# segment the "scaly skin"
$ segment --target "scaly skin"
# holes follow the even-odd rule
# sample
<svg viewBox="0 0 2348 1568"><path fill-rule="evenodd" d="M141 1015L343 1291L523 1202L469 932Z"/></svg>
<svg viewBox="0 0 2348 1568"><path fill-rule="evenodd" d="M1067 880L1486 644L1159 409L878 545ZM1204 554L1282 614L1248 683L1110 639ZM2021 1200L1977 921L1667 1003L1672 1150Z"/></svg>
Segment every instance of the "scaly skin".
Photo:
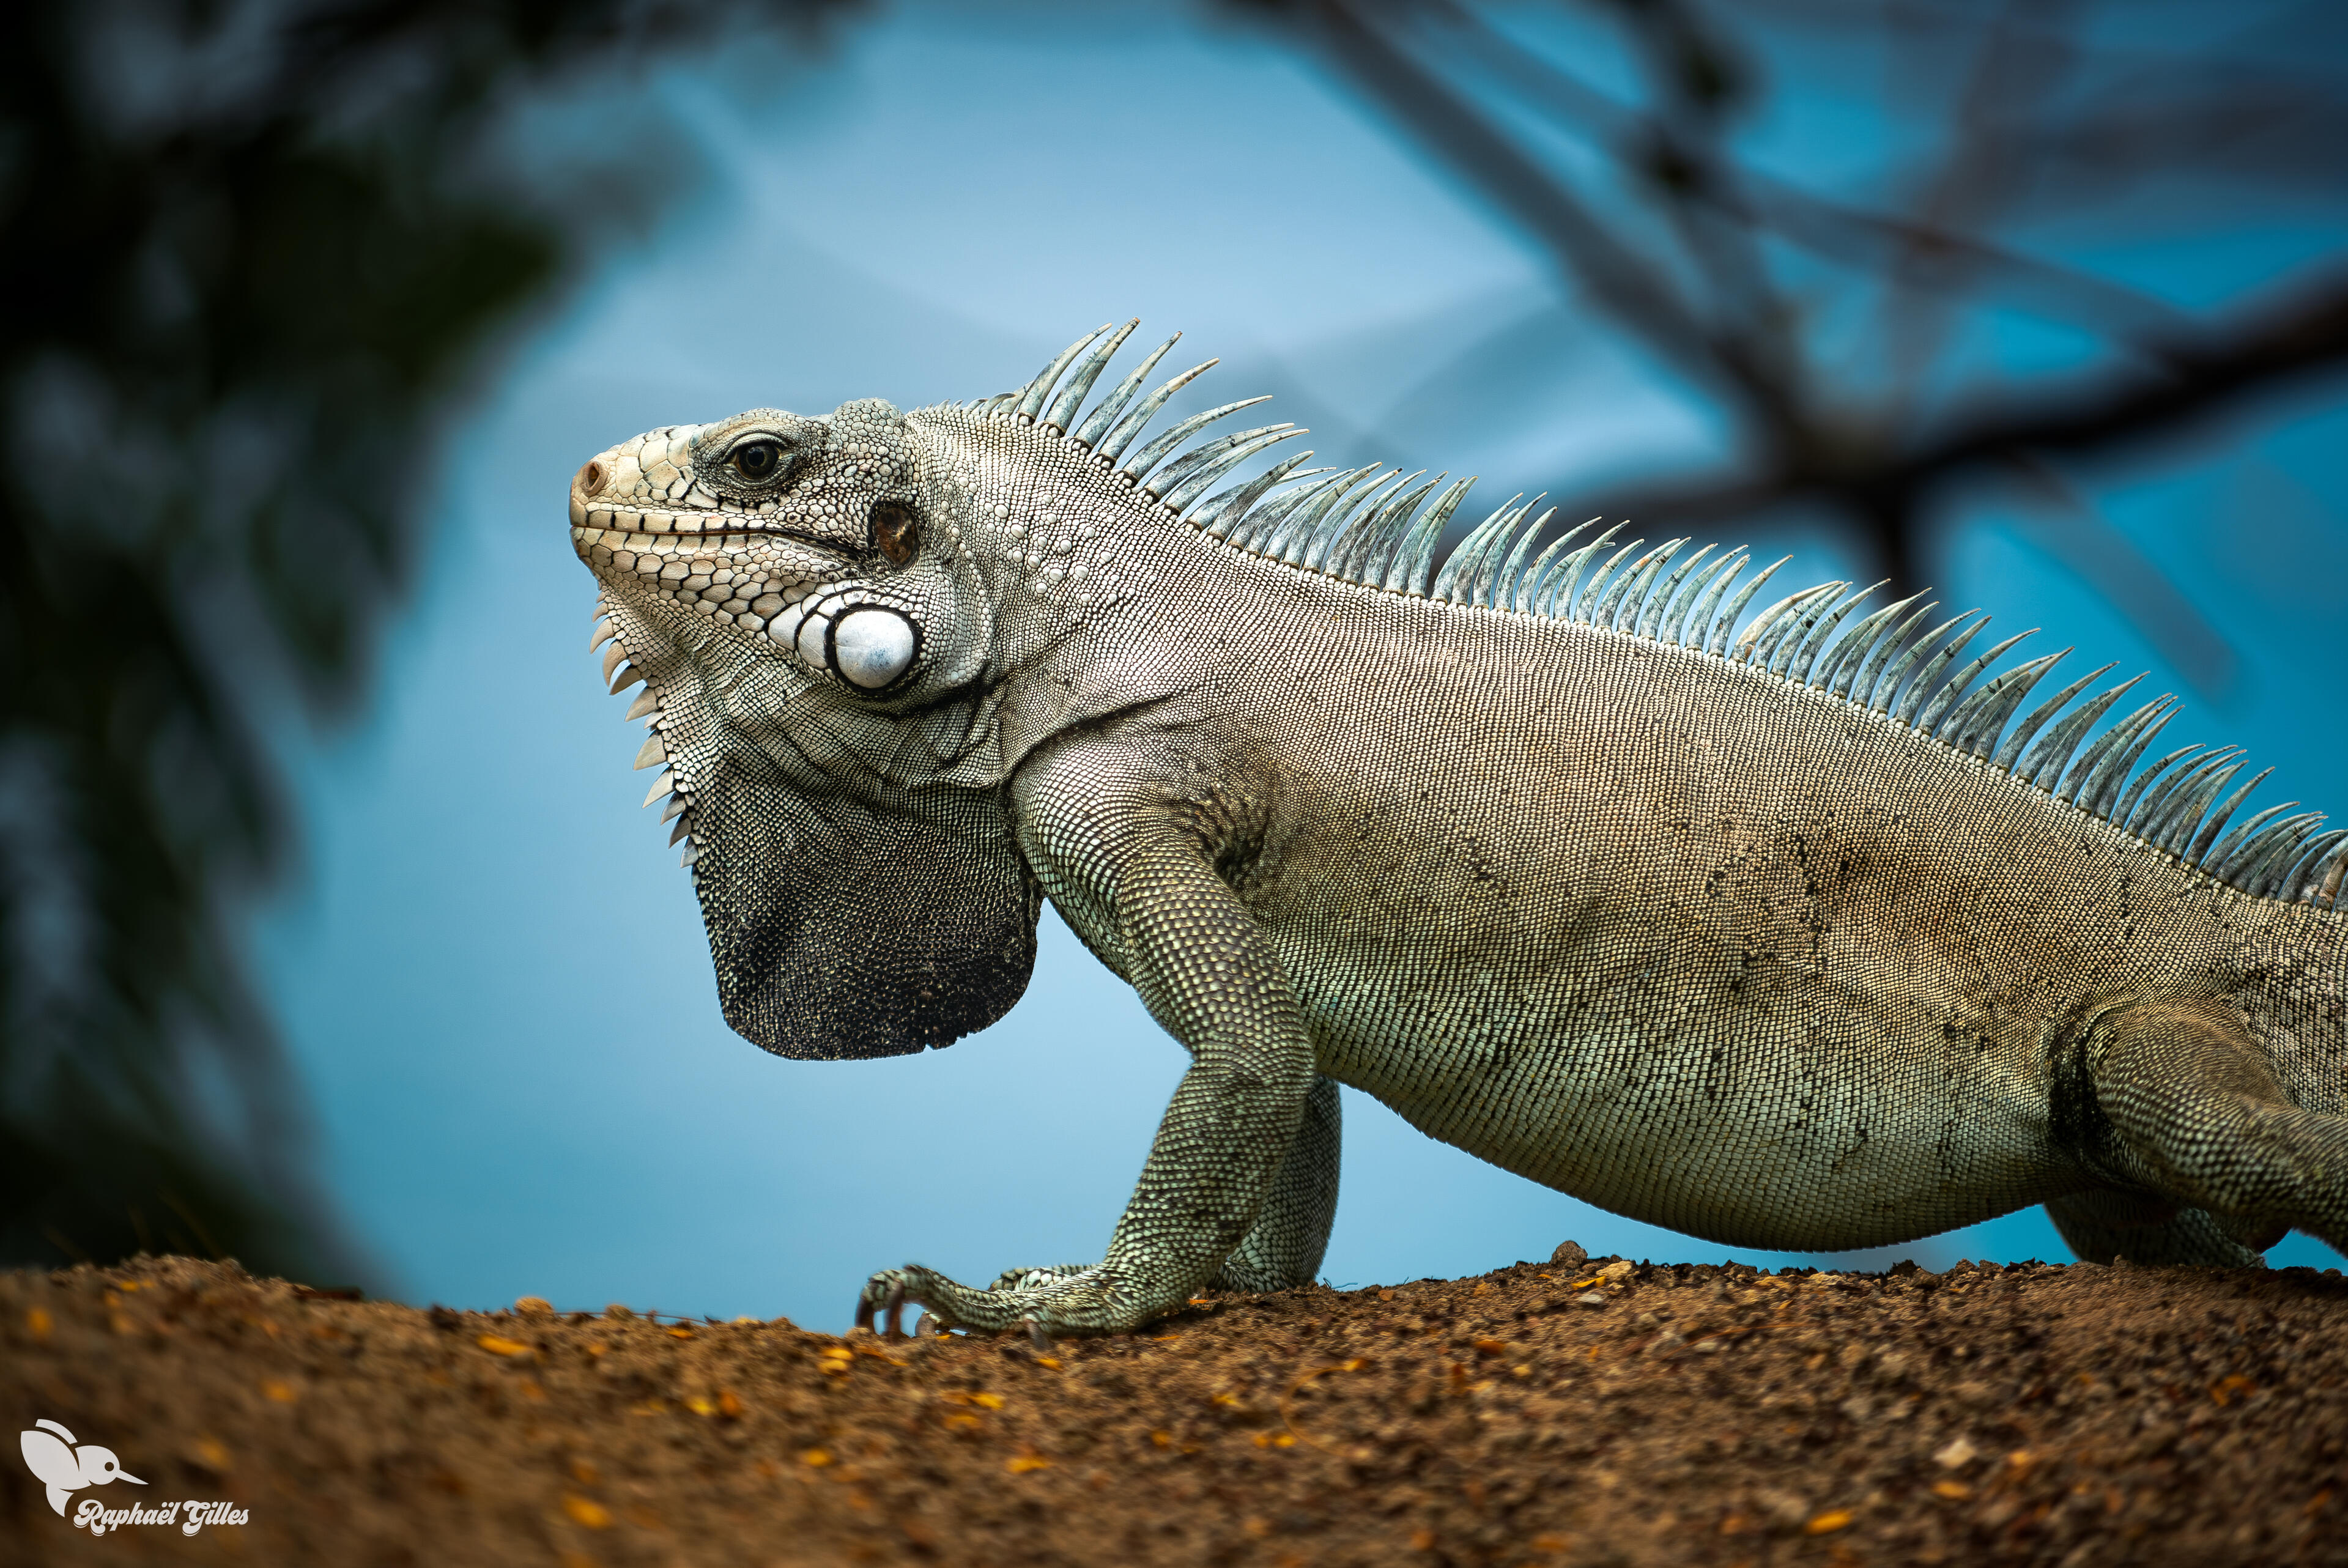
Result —
<svg viewBox="0 0 2348 1568"><path fill-rule="evenodd" d="M1043 896L1192 1056L1102 1261L1010 1274L980 1290L913 1265L872 1276L862 1317L919 1303L951 1325L1053 1334L1129 1330L1212 1284L1262 1290L1313 1277L1335 1207L1339 1082L1373 1094L1435 1138L1612 1210L1734 1245L1821 1251L1892 1243L2044 1202L2084 1254L2244 1264L2291 1226L2348 1243L2348 924L2329 904L2339 872L2307 830L2180 854L2108 820L2122 779L1999 766L1967 710L1928 696L1955 656L1928 669L1910 705L1840 678L1825 632L1677 639L1653 570L1580 600L1582 620L1490 607L1532 582L1505 569L1436 593L1389 591L1275 557L1311 558L1388 583L1412 551L1392 517L1242 549L1175 515L1073 439L996 404L913 411L857 402L819 421L762 410L612 448L573 484L573 535L656 726L647 756L677 792L729 1022L783 1056L870 1056L941 1046L1000 1016L1025 986Z"/></svg>

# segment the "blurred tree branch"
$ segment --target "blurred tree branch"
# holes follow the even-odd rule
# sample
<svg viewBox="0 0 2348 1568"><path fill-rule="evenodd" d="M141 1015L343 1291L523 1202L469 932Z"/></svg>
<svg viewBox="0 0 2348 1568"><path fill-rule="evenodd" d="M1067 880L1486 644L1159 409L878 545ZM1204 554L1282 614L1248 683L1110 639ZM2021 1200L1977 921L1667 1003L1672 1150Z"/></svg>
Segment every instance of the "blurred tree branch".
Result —
<svg viewBox="0 0 2348 1568"><path fill-rule="evenodd" d="M2336 255L2264 289L2196 313L2036 254L2006 232L2056 217L2117 213L2157 191L2202 186L2339 227L2348 187L2348 51L2322 46L2338 26L2322 6L2281 6L2238 24L2316 41L2297 50L2160 52L2116 43L2087 5L1896 5L1864 9L1796 0L1727 8L1685 0L1600 0L1571 9L1606 23L1644 88L1624 102L1457 0L1251 0L1324 57L1434 158L1546 249L1580 296L1730 419L1734 454L1690 476L1624 483L1576 505L1660 529L1807 507L1836 520L1896 586L1916 585L1937 519L1966 487L2003 482L2025 465L2114 459L2174 438L2257 397L2348 365L2348 263ZM1887 126L1933 129L1925 155L1892 175L1880 207L1807 191L1739 156L1738 129L1760 98L1756 48L1730 35L1729 17L1747 40L1804 28L1879 31L1886 55L1920 89L1882 110ZM2146 560L2135 556L2094 580L2204 690L2225 685L2232 656ZM2086 367L1999 379L1980 364L1978 324L1995 309L2026 312L2098 345ZM1804 267L1831 269L1838 294L1875 295L1877 366L1837 345L1787 282ZM1932 87L1951 83L1942 123L1931 127ZM2134 553L2122 534L2105 528L2097 548ZM1591 158L1560 157L1555 134Z"/></svg>
<svg viewBox="0 0 2348 1568"><path fill-rule="evenodd" d="M241 918L287 862L293 831L263 728L293 696L322 717L348 702L385 612L407 583L419 541L416 490L432 474L438 423L506 326L577 269L591 216L607 226L628 217L623 185L602 184L578 215L498 174L490 136L516 98L568 72L654 53L735 16L759 26L817 18L827 0L696 5L650 0L117 0L11 8L0 25L0 296L7 302L0 368L15 455L0 471L0 1262L61 1262L170 1246L314 1278L358 1267L311 1182L300 1101L245 972Z"/></svg>

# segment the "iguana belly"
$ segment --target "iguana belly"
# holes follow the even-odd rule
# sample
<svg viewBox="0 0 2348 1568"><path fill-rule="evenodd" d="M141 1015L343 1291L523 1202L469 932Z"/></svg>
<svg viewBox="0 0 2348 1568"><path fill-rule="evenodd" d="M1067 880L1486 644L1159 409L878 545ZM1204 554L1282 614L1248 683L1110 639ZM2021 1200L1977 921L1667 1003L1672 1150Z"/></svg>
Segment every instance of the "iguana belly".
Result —
<svg viewBox="0 0 2348 1568"><path fill-rule="evenodd" d="M1802 1013L1775 1008L1725 1020L1643 1013L1619 999L1540 1007L1516 1027L1440 1031L1315 1008L1313 1021L1323 1071L1379 1099L1424 1131L1512 1171L1628 1216L1733 1244L1807 1250L1864 1247L1974 1222L2042 1199L2063 1162L2048 1146L2043 1091L2005 1073L1999 1054L1969 1063L1948 1042L1915 1037L1869 1051L1867 1019L1838 1015L1826 1004Z"/></svg>

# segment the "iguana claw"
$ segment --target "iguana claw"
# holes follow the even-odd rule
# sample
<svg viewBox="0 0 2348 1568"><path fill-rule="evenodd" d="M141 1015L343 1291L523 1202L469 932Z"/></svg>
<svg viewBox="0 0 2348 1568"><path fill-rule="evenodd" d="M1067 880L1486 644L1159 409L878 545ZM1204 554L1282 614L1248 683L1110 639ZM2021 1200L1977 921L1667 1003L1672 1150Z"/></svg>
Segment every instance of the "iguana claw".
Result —
<svg viewBox="0 0 2348 1568"><path fill-rule="evenodd" d="M901 1336L901 1309L907 1298L905 1279L896 1271L884 1271L873 1275L860 1293L855 1315L855 1327L870 1331L874 1329L876 1317L880 1317L885 1336L892 1339Z"/></svg>

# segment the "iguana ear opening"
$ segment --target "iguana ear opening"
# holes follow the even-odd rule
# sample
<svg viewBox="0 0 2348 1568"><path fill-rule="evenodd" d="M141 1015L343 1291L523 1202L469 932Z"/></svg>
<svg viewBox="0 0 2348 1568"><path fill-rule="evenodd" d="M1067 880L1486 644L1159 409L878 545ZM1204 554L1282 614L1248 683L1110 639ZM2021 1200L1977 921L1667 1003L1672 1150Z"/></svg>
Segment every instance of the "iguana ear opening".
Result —
<svg viewBox="0 0 2348 1568"><path fill-rule="evenodd" d="M786 1057L838 1059L890 1056L944 1046L1000 1018L1021 996L1033 968L1040 902L1000 809L990 797L942 787L891 796L884 807L836 789L798 787L781 773L752 779L742 769L767 770L736 752L694 792L695 873L726 1020L751 1042Z"/></svg>

